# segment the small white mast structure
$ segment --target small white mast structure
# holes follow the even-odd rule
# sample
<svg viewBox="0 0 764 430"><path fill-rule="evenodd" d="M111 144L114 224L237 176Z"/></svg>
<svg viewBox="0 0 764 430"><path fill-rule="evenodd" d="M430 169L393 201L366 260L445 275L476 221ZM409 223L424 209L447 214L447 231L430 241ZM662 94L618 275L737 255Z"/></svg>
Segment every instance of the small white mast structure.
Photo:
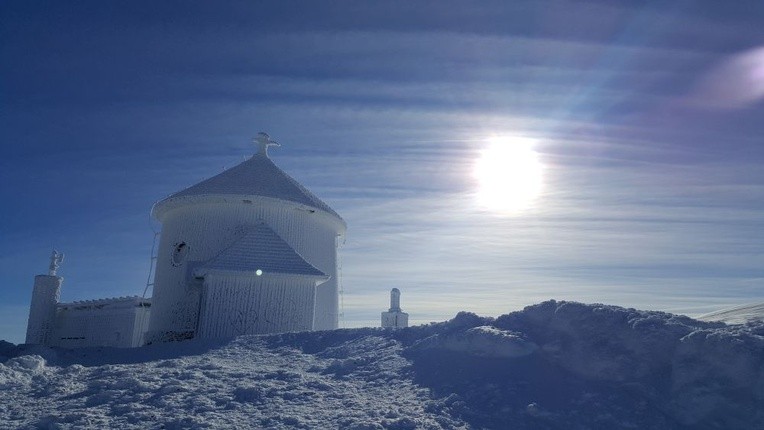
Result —
<svg viewBox="0 0 764 430"><path fill-rule="evenodd" d="M57 271L64 259L64 253L58 253L58 251L54 249L52 252L50 259L49 271L48 276L56 276Z"/></svg>
<svg viewBox="0 0 764 430"><path fill-rule="evenodd" d="M403 328L408 327L408 314L402 311L400 307L400 290L396 288L392 288L390 295L390 309L386 312L382 312L381 317L381 324L383 328Z"/></svg>

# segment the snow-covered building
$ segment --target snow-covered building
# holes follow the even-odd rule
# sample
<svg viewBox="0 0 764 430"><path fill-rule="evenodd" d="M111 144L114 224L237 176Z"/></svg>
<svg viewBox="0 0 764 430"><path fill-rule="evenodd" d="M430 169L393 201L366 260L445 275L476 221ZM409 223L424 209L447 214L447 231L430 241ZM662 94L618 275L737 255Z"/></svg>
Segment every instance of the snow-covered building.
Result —
<svg viewBox="0 0 764 430"><path fill-rule="evenodd" d="M133 346L137 344L194 338L219 338L239 335L338 328L339 294L337 248L346 229L345 221L326 204L273 163L267 153L268 146L276 145L267 134L261 132L255 140L260 149L253 157L217 175L169 196L154 205L151 215L162 224L154 275L152 299L131 298L100 300L63 304L58 303L62 278L42 275L36 279L28 329L27 343L55 344L77 346L101 345L108 338L114 346ZM115 330L108 321L125 316L119 327L133 327L133 332Z"/></svg>
<svg viewBox="0 0 764 430"><path fill-rule="evenodd" d="M115 347L135 347L143 344L150 313L151 300L139 297L127 297L60 303L60 295L63 277L55 275L63 256L54 250L48 275L37 275L35 280L25 343L67 347L106 346Z"/></svg>
<svg viewBox="0 0 764 430"><path fill-rule="evenodd" d="M118 347L136 347L144 344L144 334L148 325L151 303L149 299L134 296L126 297L79 301L58 304L55 325L55 335L52 344L56 346L69 347L103 346Z"/></svg>
<svg viewBox="0 0 764 430"><path fill-rule="evenodd" d="M253 157L222 173L167 197L154 206L152 214L162 225L154 284L148 339L154 341L199 337L224 337L246 334L328 329L338 326L338 282L337 247L347 227L341 217L317 197L275 165L267 155L268 146L276 144L263 132L255 140L260 149Z"/></svg>
<svg viewBox="0 0 764 430"><path fill-rule="evenodd" d="M401 293L398 288L392 288L390 295L390 307L388 311L381 313L381 326L384 328L403 328L408 327L408 314L402 311L400 305L400 299Z"/></svg>

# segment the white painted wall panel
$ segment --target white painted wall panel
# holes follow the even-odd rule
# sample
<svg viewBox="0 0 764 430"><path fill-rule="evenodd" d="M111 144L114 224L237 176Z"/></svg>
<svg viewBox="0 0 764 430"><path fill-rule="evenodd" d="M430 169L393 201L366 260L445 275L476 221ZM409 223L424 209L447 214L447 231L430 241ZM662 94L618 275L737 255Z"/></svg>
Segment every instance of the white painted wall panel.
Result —
<svg viewBox="0 0 764 430"><path fill-rule="evenodd" d="M162 211L162 232L159 247L152 304L153 308L149 328L148 338L158 340L166 338L168 333L176 335L194 331L197 325L200 294L199 289L193 287L192 276L193 268L213 258L245 233L248 227L263 221L308 262L330 276L330 280L316 287L313 329L332 329L337 327L338 315L337 260L336 237L344 232L344 224L334 216L321 211L312 211L291 202L262 198L226 196L185 198L182 202L173 202L174 207ZM188 251L185 261L178 265L173 265L172 256L175 246L181 242L187 243Z"/></svg>
<svg viewBox="0 0 764 430"><path fill-rule="evenodd" d="M255 278L208 275L203 289L199 330L199 338L225 338L248 334L259 334L311 330L313 322L314 294L315 281L305 277L265 276Z"/></svg>
<svg viewBox="0 0 764 430"><path fill-rule="evenodd" d="M91 347L96 346L119 347L134 347L141 346L143 342L143 330L150 314L150 307L137 306L131 301L122 301L118 299L113 302L106 301L93 303L86 302L63 304L59 305L56 316L56 331L49 345L65 347Z"/></svg>
<svg viewBox="0 0 764 430"><path fill-rule="evenodd" d="M408 327L408 314L403 312L381 312L381 326L384 328L403 328Z"/></svg>

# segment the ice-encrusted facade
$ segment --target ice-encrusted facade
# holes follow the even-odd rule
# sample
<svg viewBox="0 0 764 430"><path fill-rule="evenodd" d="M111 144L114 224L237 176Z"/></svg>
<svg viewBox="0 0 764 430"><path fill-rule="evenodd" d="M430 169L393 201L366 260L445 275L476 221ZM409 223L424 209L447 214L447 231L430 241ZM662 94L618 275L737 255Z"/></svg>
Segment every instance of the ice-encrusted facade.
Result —
<svg viewBox="0 0 764 430"><path fill-rule="evenodd" d="M97 346L120 347L135 347L143 344L150 313L151 300L138 297L124 297L63 303L59 302L63 278L58 275L36 275L27 331L26 343L65 347L93 347Z"/></svg>
<svg viewBox="0 0 764 430"><path fill-rule="evenodd" d="M260 151L241 164L159 201L151 213L162 225L157 256L152 298L129 297L59 304L62 277L55 275L64 254L53 253L49 274L36 276L27 333L27 343L74 347L91 346L133 347L146 343L195 338L220 338L251 334L333 329L338 326L339 302L337 247L346 229L345 221L326 204L275 165L267 155L267 147L274 144L264 132L256 140Z"/></svg>
<svg viewBox="0 0 764 430"><path fill-rule="evenodd" d="M66 347L93 347L97 346L120 347L135 347L143 344L150 313L151 300L139 297L126 297L81 301L69 303L59 303L63 278L57 275L57 271L65 255L54 250L52 254L48 274L35 277L26 336L26 343Z"/></svg>
<svg viewBox="0 0 764 430"><path fill-rule="evenodd" d="M33 344L52 345L55 335L56 313L60 298L60 292L63 278L54 274L52 275L36 275L34 284L26 335L26 343Z"/></svg>
<svg viewBox="0 0 764 430"><path fill-rule="evenodd" d="M68 303L60 303L57 308L54 336L51 345L65 347L107 346L112 347L135 347L143 345L150 314L151 300L131 295L126 297L79 301Z"/></svg>
<svg viewBox="0 0 764 430"><path fill-rule="evenodd" d="M338 323L338 287L337 246L345 230L345 223L337 213L274 164L267 155L270 138L263 133L257 138L261 150L248 160L213 177L170 196L155 205L153 215L162 225L154 284L148 340L159 341L197 337L225 337L242 334L267 333L336 328Z"/></svg>

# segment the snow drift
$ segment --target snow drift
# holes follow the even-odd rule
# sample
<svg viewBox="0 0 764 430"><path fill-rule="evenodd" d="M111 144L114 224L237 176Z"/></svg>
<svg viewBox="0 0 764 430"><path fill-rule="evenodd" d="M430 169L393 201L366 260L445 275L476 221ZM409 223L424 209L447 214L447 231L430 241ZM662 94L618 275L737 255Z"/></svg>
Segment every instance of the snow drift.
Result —
<svg viewBox="0 0 764 430"><path fill-rule="evenodd" d="M398 429L508 428L523 429L694 429L731 428L764 429L764 322L730 326L717 322L704 322L665 313L640 311L611 306L549 301L493 319L462 312L450 321L398 330L354 329L241 337L225 342L192 341L125 350L105 349L64 350L0 343L0 428L205 428L218 427Z"/></svg>

